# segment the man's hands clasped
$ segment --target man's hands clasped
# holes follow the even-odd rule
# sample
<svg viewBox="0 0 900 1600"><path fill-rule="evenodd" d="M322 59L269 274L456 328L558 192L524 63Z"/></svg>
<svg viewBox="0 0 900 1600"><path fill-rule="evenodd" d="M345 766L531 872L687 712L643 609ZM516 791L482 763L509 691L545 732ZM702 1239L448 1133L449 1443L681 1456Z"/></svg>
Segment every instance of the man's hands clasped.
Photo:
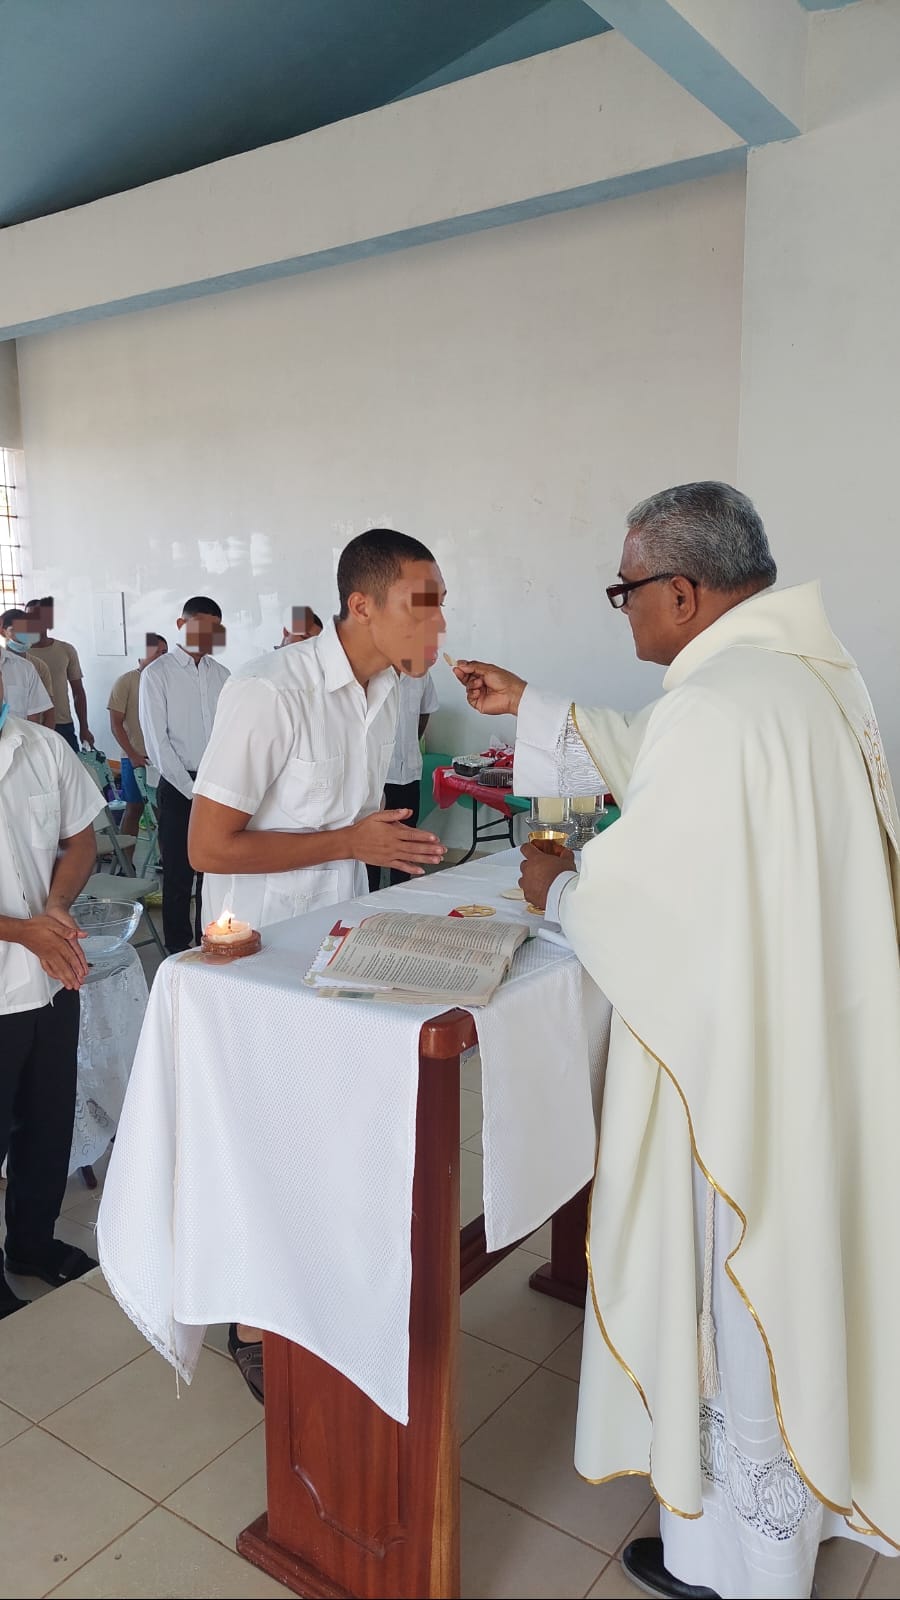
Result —
<svg viewBox="0 0 900 1600"><path fill-rule="evenodd" d="M44 971L51 977L61 982L67 990L80 990L89 969L79 942L87 936L77 925L68 910L61 906L48 904L44 913L22 921L17 941L38 958Z"/></svg>

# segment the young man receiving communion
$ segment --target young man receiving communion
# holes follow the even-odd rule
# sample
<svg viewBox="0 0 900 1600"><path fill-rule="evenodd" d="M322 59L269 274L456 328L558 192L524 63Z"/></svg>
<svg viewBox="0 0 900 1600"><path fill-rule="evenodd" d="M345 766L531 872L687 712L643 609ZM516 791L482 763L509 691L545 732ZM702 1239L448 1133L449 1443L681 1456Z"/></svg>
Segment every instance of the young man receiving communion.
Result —
<svg viewBox="0 0 900 1600"><path fill-rule="evenodd" d="M809 1597L820 1542L839 1533L894 1555L900 1542L900 1367L895 1350L900 1300L900 1162L899 818L874 713L860 673L829 627L816 584L773 593L776 570L761 521L747 497L720 483L695 483L661 492L630 513L619 581L606 592L630 625L638 657L667 666L663 698L633 721L542 695L513 674L479 662L457 663L471 705L486 713L517 713L516 793L596 793L602 775L622 805L622 819L585 848L580 872L527 846L521 882L528 901L546 907L614 1008L589 1234L591 1302L586 1320L575 1466L591 1481L645 1472L661 1505L661 1539L637 1539L623 1553L624 1568L645 1591L666 1596Z"/></svg>
<svg viewBox="0 0 900 1600"><path fill-rule="evenodd" d="M444 580L430 551L417 540L389 529L373 529L357 537L343 550L338 566L339 614L319 634L270 654L237 674L222 693L213 732L195 782L189 846L193 867L204 874L204 920L214 920L225 910L256 928L367 893L366 863L417 875L441 860L445 850L434 835L406 825L409 809L379 810L395 741L400 673L422 678L435 663L443 627ZM253 1393L263 1400L261 1331L232 1324L228 1346Z"/></svg>

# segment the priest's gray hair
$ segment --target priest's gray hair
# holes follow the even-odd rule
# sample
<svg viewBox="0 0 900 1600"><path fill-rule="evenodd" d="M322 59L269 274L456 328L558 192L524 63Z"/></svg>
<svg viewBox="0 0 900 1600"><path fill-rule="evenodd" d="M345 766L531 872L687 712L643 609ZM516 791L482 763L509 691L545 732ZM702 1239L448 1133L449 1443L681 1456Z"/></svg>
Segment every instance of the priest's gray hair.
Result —
<svg viewBox="0 0 900 1600"><path fill-rule="evenodd" d="M712 590L727 593L767 587L776 581L777 570L761 518L748 496L721 482L707 481L676 486L660 492L634 507L627 517L628 530L636 536L637 554L648 573L668 573L688 577Z"/></svg>

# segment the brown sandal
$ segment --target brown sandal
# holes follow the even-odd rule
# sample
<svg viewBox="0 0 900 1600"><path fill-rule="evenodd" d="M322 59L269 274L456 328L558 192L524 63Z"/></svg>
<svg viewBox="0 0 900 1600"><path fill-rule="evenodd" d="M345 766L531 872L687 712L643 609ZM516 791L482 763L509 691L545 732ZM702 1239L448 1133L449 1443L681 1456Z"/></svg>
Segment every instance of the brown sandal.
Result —
<svg viewBox="0 0 900 1600"><path fill-rule="evenodd" d="M243 1341L239 1338L236 1323L231 1323L229 1327L228 1340L228 1349L250 1391L260 1404L264 1404L264 1387L262 1341Z"/></svg>

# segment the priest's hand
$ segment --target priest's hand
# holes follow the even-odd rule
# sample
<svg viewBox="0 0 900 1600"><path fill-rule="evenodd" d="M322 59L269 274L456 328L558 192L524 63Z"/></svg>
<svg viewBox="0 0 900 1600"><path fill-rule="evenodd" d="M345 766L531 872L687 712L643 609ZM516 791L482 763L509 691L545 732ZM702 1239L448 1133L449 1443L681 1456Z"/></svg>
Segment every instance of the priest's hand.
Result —
<svg viewBox="0 0 900 1600"><path fill-rule="evenodd" d="M383 866L415 876L422 875L426 866L440 864L447 850L434 834L406 825L405 819L413 815L409 809L381 810L368 816L349 828L351 852L354 859L373 866Z"/></svg>
<svg viewBox="0 0 900 1600"><path fill-rule="evenodd" d="M466 689L468 703L476 710L485 715L517 714L520 701L527 682L507 670L483 662L458 660L453 673Z"/></svg>
<svg viewBox="0 0 900 1600"><path fill-rule="evenodd" d="M560 845L556 845L552 854L532 844L527 844L522 847L523 864L519 884L528 903L541 910L545 909L549 890L556 877L563 873L575 870L574 853Z"/></svg>

